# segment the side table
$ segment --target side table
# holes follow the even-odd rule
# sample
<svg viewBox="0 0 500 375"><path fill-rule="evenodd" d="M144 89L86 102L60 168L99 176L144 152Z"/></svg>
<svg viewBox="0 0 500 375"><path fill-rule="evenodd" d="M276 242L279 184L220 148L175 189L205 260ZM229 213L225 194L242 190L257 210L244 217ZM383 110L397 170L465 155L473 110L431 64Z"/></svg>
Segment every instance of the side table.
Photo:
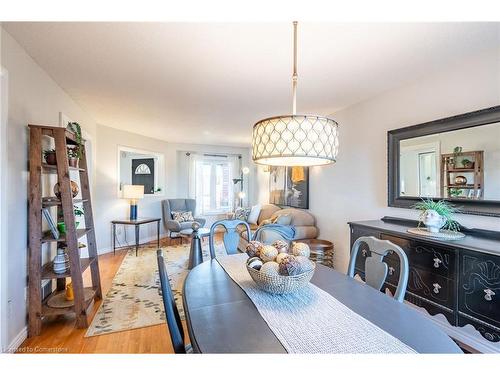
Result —
<svg viewBox="0 0 500 375"><path fill-rule="evenodd" d="M307 244L310 248L310 259L314 261L322 264L331 268L333 268L333 258L334 246L332 242L326 240L318 239L306 239L302 240L297 240L297 242L302 242Z"/></svg>
<svg viewBox="0 0 500 375"><path fill-rule="evenodd" d="M116 224L131 225L135 225L135 251L137 257L139 245L139 233L140 225L155 222L157 222L157 243L158 249L160 246L160 224L161 218L139 218L135 220L115 220L111 221L112 225L113 243L113 252L115 255L116 245L115 247L116 237Z"/></svg>

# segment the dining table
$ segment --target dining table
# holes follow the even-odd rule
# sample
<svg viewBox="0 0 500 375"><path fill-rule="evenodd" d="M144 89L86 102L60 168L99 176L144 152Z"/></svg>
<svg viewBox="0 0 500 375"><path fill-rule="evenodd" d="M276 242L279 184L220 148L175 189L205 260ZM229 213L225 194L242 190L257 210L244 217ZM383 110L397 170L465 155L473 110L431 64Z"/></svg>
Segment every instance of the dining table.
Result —
<svg viewBox="0 0 500 375"><path fill-rule="evenodd" d="M286 349L270 328L252 301L245 292L228 274L215 258L204 262L192 269L187 276L183 288L183 303L188 332L194 352L199 353L287 353ZM329 267L317 263L314 274L310 282L332 296L352 311L402 342L417 353L462 353L459 347L436 325L421 312L384 294L365 284Z"/></svg>

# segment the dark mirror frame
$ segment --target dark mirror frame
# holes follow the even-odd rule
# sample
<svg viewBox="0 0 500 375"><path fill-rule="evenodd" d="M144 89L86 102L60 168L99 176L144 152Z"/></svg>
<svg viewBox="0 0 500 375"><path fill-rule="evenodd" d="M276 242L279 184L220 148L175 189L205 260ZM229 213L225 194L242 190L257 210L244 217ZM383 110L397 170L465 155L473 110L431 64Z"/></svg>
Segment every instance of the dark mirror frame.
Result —
<svg viewBox="0 0 500 375"><path fill-rule="evenodd" d="M399 180L400 182L399 167L400 141L407 139L468 128L500 122L500 106L497 106L455 116L398 129L388 131L388 207L410 208L422 199L418 197L403 197L399 195ZM460 208L460 213L479 215L500 217L500 201L452 199L445 198ZM435 202L442 198L434 198Z"/></svg>

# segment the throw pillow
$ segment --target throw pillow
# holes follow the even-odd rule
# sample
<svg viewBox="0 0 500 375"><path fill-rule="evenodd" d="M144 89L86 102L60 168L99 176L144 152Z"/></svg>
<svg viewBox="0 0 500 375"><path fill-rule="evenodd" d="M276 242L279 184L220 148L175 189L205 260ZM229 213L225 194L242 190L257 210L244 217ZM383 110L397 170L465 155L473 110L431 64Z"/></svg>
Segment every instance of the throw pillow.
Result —
<svg viewBox="0 0 500 375"><path fill-rule="evenodd" d="M234 215L234 219L238 220L247 221L249 215L251 210L251 208L246 208L240 207L236 209Z"/></svg>
<svg viewBox="0 0 500 375"><path fill-rule="evenodd" d="M270 219L266 219L262 221L260 225L260 226L269 225L267 224L271 224L274 222Z"/></svg>
<svg viewBox="0 0 500 375"><path fill-rule="evenodd" d="M191 211L172 211L172 216L173 220L180 222L185 222L194 221L194 218Z"/></svg>
<svg viewBox="0 0 500 375"><path fill-rule="evenodd" d="M259 204L252 206L250 212L248 216L247 221L250 224L257 224L257 223L261 209L261 205Z"/></svg>
<svg viewBox="0 0 500 375"><path fill-rule="evenodd" d="M273 223L282 225L286 225L286 226L290 225L292 220L292 216L289 214L281 214L283 215L279 215L274 218Z"/></svg>

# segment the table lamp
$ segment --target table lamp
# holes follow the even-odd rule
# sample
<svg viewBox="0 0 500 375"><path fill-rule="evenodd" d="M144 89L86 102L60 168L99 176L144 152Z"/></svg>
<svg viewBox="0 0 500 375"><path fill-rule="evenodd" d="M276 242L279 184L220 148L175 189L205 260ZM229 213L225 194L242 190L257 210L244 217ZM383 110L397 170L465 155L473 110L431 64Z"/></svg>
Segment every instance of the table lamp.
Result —
<svg viewBox="0 0 500 375"><path fill-rule="evenodd" d="M137 200L143 198L144 194L144 185L124 185L123 190L123 198L130 199L130 220L137 220Z"/></svg>

